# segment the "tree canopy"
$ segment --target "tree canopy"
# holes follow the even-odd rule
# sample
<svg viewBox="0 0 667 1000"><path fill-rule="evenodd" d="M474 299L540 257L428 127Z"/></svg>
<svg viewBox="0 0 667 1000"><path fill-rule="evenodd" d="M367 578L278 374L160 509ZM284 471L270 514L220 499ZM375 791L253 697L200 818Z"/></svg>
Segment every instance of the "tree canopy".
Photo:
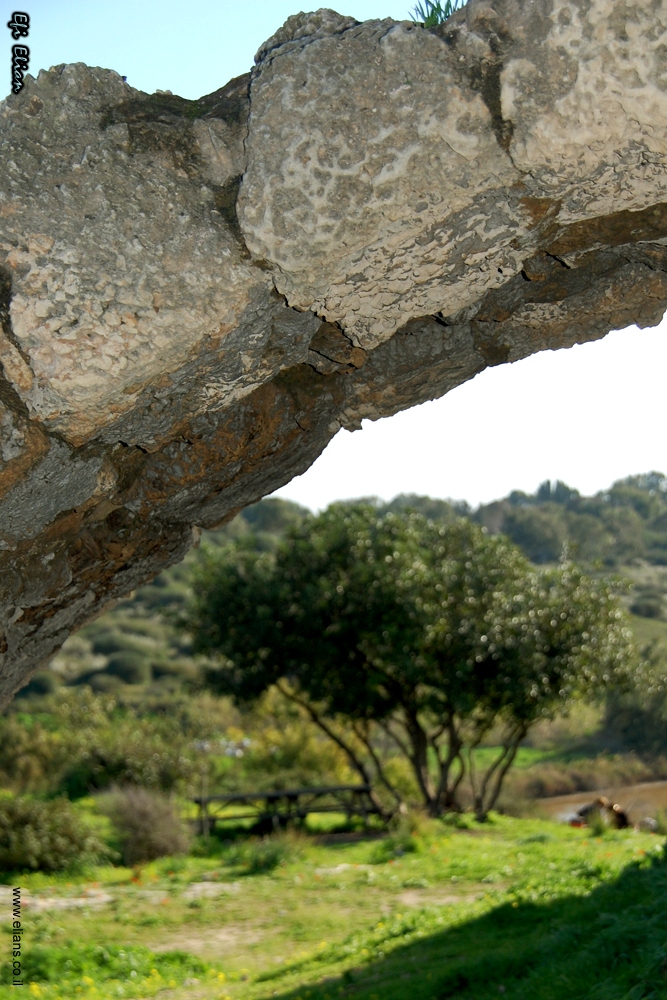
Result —
<svg viewBox="0 0 667 1000"><path fill-rule="evenodd" d="M206 552L195 575L195 595L184 624L193 636L195 651L217 658L207 675L209 686L242 702L252 702L274 685L305 708L311 718L341 745L364 780L382 784L399 800L382 760L380 733L410 762L424 804L432 814L459 807L459 791L465 774L470 781L476 813L482 818L495 803L504 776L529 728L538 720L566 711L572 701L627 682L636 661L631 636L610 582L591 578L569 561L547 571L537 570L511 541L461 517L440 525L411 510L380 513L372 504L337 504L294 525L274 551L258 552L246 538L218 553ZM493 728L500 729L501 751L484 774L476 774L475 749Z"/></svg>

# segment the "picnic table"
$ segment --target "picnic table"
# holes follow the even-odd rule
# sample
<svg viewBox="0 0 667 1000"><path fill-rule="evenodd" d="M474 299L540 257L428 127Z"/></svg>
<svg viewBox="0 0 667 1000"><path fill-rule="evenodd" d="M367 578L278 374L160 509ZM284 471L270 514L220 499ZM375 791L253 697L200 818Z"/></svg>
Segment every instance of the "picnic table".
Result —
<svg viewBox="0 0 667 1000"><path fill-rule="evenodd" d="M371 788L367 785L339 785L332 786L197 796L191 799L199 808L198 825L201 833L205 835L215 827L216 823L233 822L244 819L254 819L257 824L278 829L294 821L302 821L311 813L344 813L348 821L353 816L361 816L366 824L370 814L379 814L380 811L371 798ZM241 806L248 805L250 812L229 812L229 806Z"/></svg>

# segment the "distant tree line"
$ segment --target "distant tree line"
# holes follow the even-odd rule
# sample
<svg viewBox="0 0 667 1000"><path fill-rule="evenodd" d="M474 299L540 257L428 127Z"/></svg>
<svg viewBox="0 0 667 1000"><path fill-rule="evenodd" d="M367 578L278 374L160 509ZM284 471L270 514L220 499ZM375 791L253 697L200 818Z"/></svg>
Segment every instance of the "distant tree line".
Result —
<svg viewBox="0 0 667 1000"><path fill-rule="evenodd" d="M543 483L533 495L514 490L506 498L472 509L466 504L408 495L398 496L385 509L404 509L408 506L444 523L463 515L493 532L505 534L536 564L558 562L566 545L578 561L588 564L599 562L608 568L642 559L657 565L667 565L667 479L660 472L631 476L590 497L584 496L561 481Z"/></svg>

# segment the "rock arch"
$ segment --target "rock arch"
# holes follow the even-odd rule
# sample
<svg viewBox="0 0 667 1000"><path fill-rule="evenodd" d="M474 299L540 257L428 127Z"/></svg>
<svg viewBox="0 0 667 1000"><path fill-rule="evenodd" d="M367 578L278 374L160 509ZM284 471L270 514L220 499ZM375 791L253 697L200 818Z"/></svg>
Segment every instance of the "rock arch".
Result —
<svg viewBox="0 0 667 1000"><path fill-rule="evenodd" d="M77 626L184 554L198 528L218 524L307 468L337 431L441 395L486 367L603 336L611 329L658 324L667 306L667 5L628 5L622 0L474 0L437 30L389 20L360 23L327 10L293 16L259 51L253 71L198 101L134 91L114 72L75 64L43 72L0 106L0 696L5 701Z"/></svg>

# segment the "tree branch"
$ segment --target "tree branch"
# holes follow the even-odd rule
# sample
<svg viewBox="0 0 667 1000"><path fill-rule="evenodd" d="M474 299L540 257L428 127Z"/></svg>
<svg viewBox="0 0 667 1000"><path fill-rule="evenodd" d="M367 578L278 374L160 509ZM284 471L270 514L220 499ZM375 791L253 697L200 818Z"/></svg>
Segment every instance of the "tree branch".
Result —
<svg viewBox="0 0 667 1000"><path fill-rule="evenodd" d="M408 760L412 761L412 756L409 747L403 742L401 738L390 729L389 722L378 721L378 724L394 741L404 755Z"/></svg>
<svg viewBox="0 0 667 1000"><path fill-rule="evenodd" d="M384 769L368 735L359 731L356 724L353 723L352 727L358 739L363 743L372 759L377 771L378 778L394 798L399 806L403 805L404 799L386 776Z"/></svg>
<svg viewBox="0 0 667 1000"><path fill-rule="evenodd" d="M383 806L372 787L372 780L364 763L357 755L347 741L334 730L319 714L311 703L286 686L280 680L276 682L276 686L283 696L299 705L305 710L312 720L347 756L350 762L362 779L363 783L370 788L370 796L373 803L378 809L381 816L385 819L389 818Z"/></svg>
<svg viewBox="0 0 667 1000"><path fill-rule="evenodd" d="M475 812L479 820L484 820L497 801L504 779L516 756L520 742L525 736L528 727L523 723L517 723L503 741L503 750L496 760L486 771L478 794L473 792L475 800ZM492 781L492 791L487 803L486 798L487 789Z"/></svg>

